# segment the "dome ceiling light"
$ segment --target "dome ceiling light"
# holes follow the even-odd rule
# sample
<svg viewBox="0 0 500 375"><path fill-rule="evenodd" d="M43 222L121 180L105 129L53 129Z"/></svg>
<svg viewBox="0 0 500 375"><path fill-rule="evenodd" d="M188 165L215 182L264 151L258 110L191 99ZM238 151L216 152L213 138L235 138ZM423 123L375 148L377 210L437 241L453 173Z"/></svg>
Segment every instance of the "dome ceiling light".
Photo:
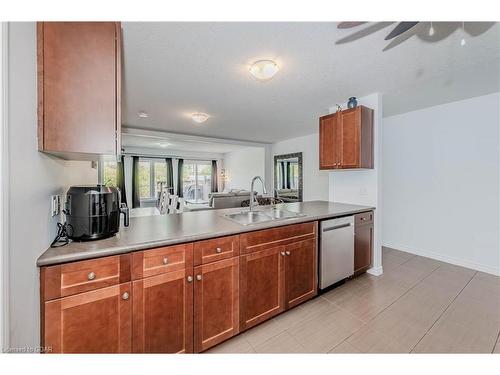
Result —
<svg viewBox="0 0 500 375"><path fill-rule="evenodd" d="M205 113L193 113L191 116L192 120L197 123L203 123L207 121L209 117L209 115Z"/></svg>
<svg viewBox="0 0 500 375"><path fill-rule="evenodd" d="M274 77L279 70L279 66L274 61L270 60L260 60L253 63L249 68L249 72L257 79L261 81L265 81L269 80Z"/></svg>

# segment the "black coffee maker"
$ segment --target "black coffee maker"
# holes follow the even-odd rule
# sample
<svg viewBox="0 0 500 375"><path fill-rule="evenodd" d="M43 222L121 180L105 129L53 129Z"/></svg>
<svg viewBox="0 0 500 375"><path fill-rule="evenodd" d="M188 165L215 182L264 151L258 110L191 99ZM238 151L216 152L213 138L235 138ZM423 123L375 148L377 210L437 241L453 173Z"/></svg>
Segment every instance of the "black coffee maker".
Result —
<svg viewBox="0 0 500 375"><path fill-rule="evenodd" d="M94 185L92 186L73 186L68 190L67 195L64 212L66 215L66 229L68 237L74 240L81 241L94 240L106 238L112 236L118 232L120 227L120 214L124 214L124 225L129 227L129 210L125 203L121 203L121 193L119 189L114 187L107 187L103 185Z"/></svg>

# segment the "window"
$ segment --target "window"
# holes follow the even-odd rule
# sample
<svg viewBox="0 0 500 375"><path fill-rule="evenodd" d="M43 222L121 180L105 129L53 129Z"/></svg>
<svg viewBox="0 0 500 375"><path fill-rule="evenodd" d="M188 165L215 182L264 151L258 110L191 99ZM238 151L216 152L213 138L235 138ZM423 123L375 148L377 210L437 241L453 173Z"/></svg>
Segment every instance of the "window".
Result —
<svg viewBox="0 0 500 375"><path fill-rule="evenodd" d="M185 161L183 167L183 195L186 201L194 203L203 203L208 202L209 197L208 196L211 191L212 170L211 161Z"/></svg>
<svg viewBox="0 0 500 375"><path fill-rule="evenodd" d="M296 162L290 162L289 166L290 170L290 188L293 189L298 189L298 163Z"/></svg>
<svg viewBox="0 0 500 375"><path fill-rule="evenodd" d="M115 161L105 161L102 163L103 169L103 182L105 186L117 186L117 162Z"/></svg>
<svg viewBox="0 0 500 375"><path fill-rule="evenodd" d="M165 160L159 159L154 159L140 158L138 167L139 191L139 196L141 200L156 200L159 192L159 186L160 182L166 182L166 164Z"/></svg>

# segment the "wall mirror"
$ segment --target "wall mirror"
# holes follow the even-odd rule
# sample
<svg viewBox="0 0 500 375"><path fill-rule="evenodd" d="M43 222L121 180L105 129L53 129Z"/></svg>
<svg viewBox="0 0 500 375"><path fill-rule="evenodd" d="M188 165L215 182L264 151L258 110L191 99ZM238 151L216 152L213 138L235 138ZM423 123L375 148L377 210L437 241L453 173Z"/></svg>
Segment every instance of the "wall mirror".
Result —
<svg viewBox="0 0 500 375"><path fill-rule="evenodd" d="M301 152L295 153L274 156L274 184L275 192L274 190L275 197L284 201L285 202L301 202L303 199L302 154Z"/></svg>

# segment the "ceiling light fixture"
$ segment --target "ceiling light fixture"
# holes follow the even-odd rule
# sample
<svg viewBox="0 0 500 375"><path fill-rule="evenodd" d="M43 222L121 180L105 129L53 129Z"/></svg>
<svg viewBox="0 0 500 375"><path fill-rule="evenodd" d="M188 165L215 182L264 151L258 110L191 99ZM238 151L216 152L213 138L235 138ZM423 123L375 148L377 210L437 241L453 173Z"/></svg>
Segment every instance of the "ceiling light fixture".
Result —
<svg viewBox="0 0 500 375"><path fill-rule="evenodd" d="M137 114L139 118L148 118L148 116L149 116L147 112L143 111L139 111Z"/></svg>
<svg viewBox="0 0 500 375"><path fill-rule="evenodd" d="M204 113L193 113L191 116L192 120L197 123L202 123L208 120L209 116L208 114Z"/></svg>
<svg viewBox="0 0 500 375"><path fill-rule="evenodd" d="M255 78L259 80L264 81L268 80L274 77L279 70L279 66L274 61L270 60L260 60L255 62L249 67L249 71Z"/></svg>
<svg viewBox="0 0 500 375"><path fill-rule="evenodd" d="M428 34L429 36L433 36L435 32L434 27L433 29L433 24L431 21L429 30Z"/></svg>
<svg viewBox="0 0 500 375"><path fill-rule="evenodd" d="M165 148L169 146L169 143L162 142L161 141L158 145L163 148Z"/></svg>

